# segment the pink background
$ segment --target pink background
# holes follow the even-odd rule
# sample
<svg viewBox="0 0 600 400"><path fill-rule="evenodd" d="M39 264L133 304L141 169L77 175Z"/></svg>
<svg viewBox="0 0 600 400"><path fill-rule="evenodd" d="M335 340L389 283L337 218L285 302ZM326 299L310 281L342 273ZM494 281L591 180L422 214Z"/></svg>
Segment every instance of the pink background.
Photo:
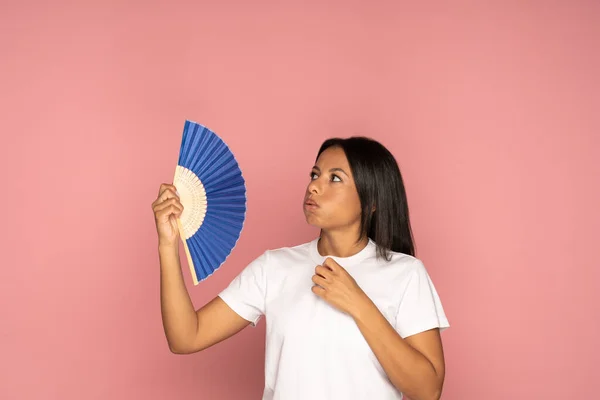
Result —
<svg viewBox="0 0 600 400"><path fill-rule="evenodd" d="M185 118L207 124L224 138L239 159L248 183L248 217L241 239L227 263L210 279L194 288L184 259L184 274L196 308L215 296L246 264L266 249L309 241L318 233L304 222L300 201L317 148L326 136L364 134L382 141L397 157L406 181L418 253L434 279L452 326L443 336L447 360L447 376L443 399L589 399L597 397L600 325L598 321L600 194L600 2L589 1L481 2L218 2L145 2L138 5L97 1L75 6L53 2L3 1L0 6L0 131L2 135L2 216L0 286L0 399L259 399L262 391L264 322L200 354L180 357L169 352L161 325L155 225L150 206L161 182L171 182Z"/></svg>

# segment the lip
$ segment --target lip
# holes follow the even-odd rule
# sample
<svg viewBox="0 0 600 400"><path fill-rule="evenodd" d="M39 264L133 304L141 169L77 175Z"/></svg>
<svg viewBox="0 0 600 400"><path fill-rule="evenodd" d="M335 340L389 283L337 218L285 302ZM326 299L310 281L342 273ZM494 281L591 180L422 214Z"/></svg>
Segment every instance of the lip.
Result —
<svg viewBox="0 0 600 400"><path fill-rule="evenodd" d="M315 207L313 208L319 207L318 203L311 199L307 199L304 204L307 207Z"/></svg>

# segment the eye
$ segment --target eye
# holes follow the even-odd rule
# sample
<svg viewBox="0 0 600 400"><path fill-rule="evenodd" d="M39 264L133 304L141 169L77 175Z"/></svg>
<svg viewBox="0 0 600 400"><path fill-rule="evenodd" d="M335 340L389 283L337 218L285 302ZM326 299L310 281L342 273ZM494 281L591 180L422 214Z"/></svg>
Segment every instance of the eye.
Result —
<svg viewBox="0 0 600 400"><path fill-rule="evenodd" d="M332 176L332 181L337 182L341 182L341 178L338 178L340 177L334 174ZM337 180L337 181L335 180L336 178Z"/></svg>
<svg viewBox="0 0 600 400"><path fill-rule="evenodd" d="M315 172L311 172L309 175L312 181L313 180L316 178L314 178L317 174Z"/></svg>

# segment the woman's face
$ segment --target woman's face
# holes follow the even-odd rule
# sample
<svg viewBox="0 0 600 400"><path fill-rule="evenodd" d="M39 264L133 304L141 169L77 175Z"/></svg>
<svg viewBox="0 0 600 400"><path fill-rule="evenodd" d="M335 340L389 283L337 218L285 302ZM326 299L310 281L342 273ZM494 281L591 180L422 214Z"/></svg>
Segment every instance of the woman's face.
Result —
<svg viewBox="0 0 600 400"><path fill-rule="evenodd" d="M304 211L307 223L325 230L344 230L350 228L355 228L360 225L361 213L361 205L349 165L343 149L336 147L330 147L320 155L310 174L310 181L307 187L304 200Z"/></svg>

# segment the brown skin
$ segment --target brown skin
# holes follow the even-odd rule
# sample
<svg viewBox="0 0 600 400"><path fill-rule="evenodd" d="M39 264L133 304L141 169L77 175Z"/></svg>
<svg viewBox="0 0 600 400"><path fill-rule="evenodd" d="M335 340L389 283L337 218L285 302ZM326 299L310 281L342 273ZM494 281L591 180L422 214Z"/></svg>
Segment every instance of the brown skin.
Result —
<svg viewBox="0 0 600 400"><path fill-rule="evenodd" d="M335 147L326 150L321 154L310 174L311 180L306 191L304 212L307 223L321 228L321 237L318 244L320 253L344 257L357 253L365 247L368 242L368 238L364 237L356 244L356 240L360 235L359 231L361 215L361 208L357 190L354 183L348 162L342 149ZM315 201L316 206L306 207L306 201Z"/></svg>
<svg viewBox="0 0 600 400"><path fill-rule="evenodd" d="M402 339L356 282L343 267L328 257L323 264L315 267L312 291L335 308L350 315L355 321L361 332L393 384L413 400L428 399L439 399L444 381L445 365L439 329L434 329ZM322 153L313 169L305 197L305 215L308 223L321 228L321 238L319 242L319 253L342 257L347 257L355 254L364 248L368 242L368 238L364 236L356 243L360 235L360 224L361 208L358 195L347 159L342 149L333 146ZM306 201L314 200L318 204L306 207Z"/></svg>
<svg viewBox="0 0 600 400"><path fill-rule="evenodd" d="M170 184L161 184L157 198L152 204L158 236L158 246L160 266L160 284L161 312L164 329L169 348L175 354L188 354L200 351L222 341L240 331L251 323L238 315L218 296L202 307L195 311L185 285L181 268L179 253L179 232L177 228L176 218L182 214L183 207L176 192L175 186Z"/></svg>
<svg viewBox="0 0 600 400"><path fill-rule="evenodd" d="M351 315L393 384L413 400L439 399L444 379L444 359L439 331L434 329L402 339L346 270L328 257L323 265L315 268L313 292L338 309ZM161 184L157 198L152 204L159 242L161 312L164 330L170 350L177 354L189 354L203 350L232 336L250 324L231 309L217 296L195 312L184 283L179 256L179 234L176 221L184 209L173 185ZM360 202L347 160L342 150L338 148L330 148L322 153L317 162L312 179L307 188L305 200L315 200L319 206L304 207L307 223L322 228L318 247L321 254L346 257L356 254L366 246L369 238L363 237L358 241L360 221Z"/></svg>

